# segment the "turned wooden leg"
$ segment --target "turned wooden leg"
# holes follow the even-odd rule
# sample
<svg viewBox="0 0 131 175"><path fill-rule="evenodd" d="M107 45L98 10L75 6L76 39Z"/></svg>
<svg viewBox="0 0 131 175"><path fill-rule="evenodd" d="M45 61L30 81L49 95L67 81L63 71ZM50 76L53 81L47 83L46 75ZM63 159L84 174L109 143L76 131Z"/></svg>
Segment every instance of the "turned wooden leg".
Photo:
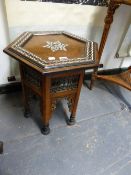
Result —
<svg viewBox="0 0 131 175"><path fill-rule="evenodd" d="M43 125L43 127L41 129L41 133L44 135L48 135L50 132L49 124L47 125Z"/></svg>
<svg viewBox="0 0 131 175"><path fill-rule="evenodd" d="M0 154L4 153L3 152L3 143L4 142L0 141Z"/></svg>
<svg viewBox="0 0 131 175"><path fill-rule="evenodd" d="M75 124L76 123L76 119L75 116L72 116L72 113L68 121L67 120L67 124L71 126Z"/></svg>
<svg viewBox="0 0 131 175"><path fill-rule="evenodd" d="M68 105L69 107L70 112L71 110L71 114L69 119L67 123L69 125L74 125L76 122L76 112L79 98L81 89L83 82L84 72L83 70L80 74L79 82L77 92L76 94L68 99L69 103Z"/></svg>
<svg viewBox="0 0 131 175"><path fill-rule="evenodd" d="M43 127L41 129L41 133L45 135L48 135L50 133L49 122L51 115L51 105L50 90L50 78L49 78L45 76L43 79L43 84L42 88L43 86L42 95L42 99L41 103L42 101L41 108L42 115Z"/></svg>

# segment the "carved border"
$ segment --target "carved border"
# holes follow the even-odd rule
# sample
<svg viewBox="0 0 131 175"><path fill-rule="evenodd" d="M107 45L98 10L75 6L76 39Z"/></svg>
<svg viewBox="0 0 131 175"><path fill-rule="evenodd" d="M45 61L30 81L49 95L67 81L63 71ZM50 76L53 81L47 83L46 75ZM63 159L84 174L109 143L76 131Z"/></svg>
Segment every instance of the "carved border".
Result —
<svg viewBox="0 0 131 175"><path fill-rule="evenodd" d="M95 61L95 55L96 43L91 41L89 41L83 38L70 33L61 31L57 32L53 31L55 32L27 32L22 35L10 48L22 55L25 56L25 59L29 59L27 60L32 61L45 68L51 68L67 66L72 65L79 65L81 62L81 64L94 63ZM50 34L63 34L71 37L78 40L86 42L86 54L87 56L83 58L76 58L63 61L56 60L50 61L46 61L34 54L30 52L23 48L22 49L22 45L34 35L48 35Z"/></svg>
<svg viewBox="0 0 131 175"><path fill-rule="evenodd" d="M51 82L51 86L50 91L51 93L55 93L64 91L76 89L78 87L79 81L80 76L79 75L75 75L75 76L64 77L58 78L52 78Z"/></svg>

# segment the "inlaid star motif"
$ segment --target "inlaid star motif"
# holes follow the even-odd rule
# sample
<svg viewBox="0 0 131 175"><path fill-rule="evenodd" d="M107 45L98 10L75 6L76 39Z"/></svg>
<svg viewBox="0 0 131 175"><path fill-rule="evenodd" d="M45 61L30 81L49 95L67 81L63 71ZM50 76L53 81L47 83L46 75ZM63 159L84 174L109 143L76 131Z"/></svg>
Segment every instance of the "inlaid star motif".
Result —
<svg viewBox="0 0 131 175"><path fill-rule="evenodd" d="M54 52L60 50L67 51L66 46L67 48L68 44L64 44L59 41L51 42L53 41L49 41L45 42L48 43L44 46L43 47L49 48Z"/></svg>

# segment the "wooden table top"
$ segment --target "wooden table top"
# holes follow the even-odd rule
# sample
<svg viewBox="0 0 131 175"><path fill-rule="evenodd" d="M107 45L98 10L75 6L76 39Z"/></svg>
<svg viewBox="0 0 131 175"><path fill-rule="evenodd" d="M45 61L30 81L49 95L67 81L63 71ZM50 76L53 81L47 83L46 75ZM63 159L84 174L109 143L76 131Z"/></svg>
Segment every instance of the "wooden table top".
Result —
<svg viewBox="0 0 131 175"><path fill-rule="evenodd" d="M97 43L90 41L86 40L83 38L66 32L61 31L57 32L25 32L21 35L13 42L8 46L3 51L17 60L22 62L26 64L43 73L56 72L57 72L65 70L88 68L96 66L98 66L97 60L98 54L98 48Z"/></svg>

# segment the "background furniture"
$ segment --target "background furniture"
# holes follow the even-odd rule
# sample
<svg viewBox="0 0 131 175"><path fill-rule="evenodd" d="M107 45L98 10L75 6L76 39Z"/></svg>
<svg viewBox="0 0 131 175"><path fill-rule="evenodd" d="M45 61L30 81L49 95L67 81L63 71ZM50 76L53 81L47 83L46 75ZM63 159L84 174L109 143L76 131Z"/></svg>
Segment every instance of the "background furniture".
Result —
<svg viewBox="0 0 131 175"><path fill-rule="evenodd" d="M113 16L115 12L116 9L122 4L131 5L131 0L110 0L107 12L107 15L105 19L105 23L103 32L99 48L98 53L98 57L99 63L102 55L102 54L107 38L111 24L113 21ZM127 70L121 73L113 75L98 75L98 68L95 68L92 74L91 82L90 87L91 90L93 87L94 82L96 79L100 79L109 81L117 84L129 90L131 90L131 65Z"/></svg>
<svg viewBox="0 0 131 175"><path fill-rule="evenodd" d="M68 124L71 125L75 124L75 119L77 106L84 75L85 69L90 69L95 68L99 66L97 58L98 56L97 44L91 41L86 40L77 36L64 32L25 32L3 51L19 61L20 66L21 80L23 89L23 93L25 112L25 116L28 117L30 113L29 104L29 95L31 91L36 94L40 97L41 103L41 109L43 125L42 132L43 134L47 134L50 132L49 125L49 121L51 117L52 112L55 110L57 102L62 99L66 99L71 114Z"/></svg>

